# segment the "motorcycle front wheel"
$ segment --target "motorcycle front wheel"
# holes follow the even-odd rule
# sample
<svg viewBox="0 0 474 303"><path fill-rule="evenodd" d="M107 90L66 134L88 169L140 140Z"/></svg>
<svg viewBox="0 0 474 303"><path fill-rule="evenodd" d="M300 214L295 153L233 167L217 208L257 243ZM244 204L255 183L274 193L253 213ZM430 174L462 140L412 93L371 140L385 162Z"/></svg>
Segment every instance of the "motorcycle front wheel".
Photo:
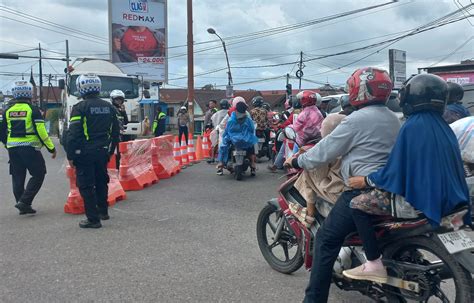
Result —
<svg viewBox="0 0 474 303"><path fill-rule="evenodd" d="M384 250L383 255L384 259L390 259L406 263L410 263L414 264L414 270L409 272L403 271L397 272L397 268L387 268L389 275L396 276L405 280L415 281L419 283L421 292L417 294L404 290L399 290L389 286L385 286L387 291L392 295L398 293L397 297L404 297L409 299L412 295L422 297L414 301L433 302L452 302L457 303L474 302L474 297L473 281L470 273L463 268L446 249L433 240L427 237L416 237L414 238L404 239L402 242L394 244ZM417 265L429 266L435 264L444 264L440 273L433 272L428 274L420 272L415 269Z"/></svg>
<svg viewBox="0 0 474 303"><path fill-rule="evenodd" d="M286 274L291 274L300 268L303 264L304 260L302 254L302 250L301 243L299 243L284 218L282 212L278 210L275 206L268 204L261 210L258 218L256 231L257 233L257 239L260 250L267 263L276 271ZM279 238L275 240L275 234L280 223L283 224L281 233Z"/></svg>

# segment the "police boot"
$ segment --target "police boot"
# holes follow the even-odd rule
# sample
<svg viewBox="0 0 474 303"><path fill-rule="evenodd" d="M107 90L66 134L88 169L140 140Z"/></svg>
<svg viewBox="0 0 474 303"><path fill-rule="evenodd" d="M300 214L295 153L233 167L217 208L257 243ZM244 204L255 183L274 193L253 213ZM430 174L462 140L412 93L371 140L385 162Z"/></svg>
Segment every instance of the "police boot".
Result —
<svg viewBox="0 0 474 303"><path fill-rule="evenodd" d="M111 217L107 214L101 214L99 215L101 220L109 220L110 218Z"/></svg>
<svg viewBox="0 0 474 303"><path fill-rule="evenodd" d="M21 215L30 214L34 214L37 212L31 206L31 205L26 204L22 202L18 202L15 206L20 212L18 213Z"/></svg>
<svg viewBox="0 0 474 303"><path fill-rule="evenodd" d="M101 228L102 226L102 225L99 220L99 222L91 222L87 219L80 221L79 226L81 228Z"/></svg>

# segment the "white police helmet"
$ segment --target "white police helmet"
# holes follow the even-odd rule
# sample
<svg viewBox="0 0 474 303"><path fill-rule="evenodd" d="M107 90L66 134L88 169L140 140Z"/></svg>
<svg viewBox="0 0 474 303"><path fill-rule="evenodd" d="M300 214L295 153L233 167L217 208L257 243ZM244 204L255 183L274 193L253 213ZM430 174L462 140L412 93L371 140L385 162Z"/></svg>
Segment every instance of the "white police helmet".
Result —
<svg viewBox="0 0 474 303"><path fill-rule="evenodd" d="M24 81L19 81L15 82L13 87L12 90L12 94L14 99L24 98L28 99L32 99L33 93L33 87L29 82L22 80Z"/></svg>
<svg viewBox="0 0 474 303"><path fill-rule="evenodd" d="M111 101L112 101L117 98L123 98L121 99L125 100L125 95L123 91L119 90L115 89L117 90L113 90L110 94L110 97Z"/></svg>
<svg viewBox="0 0 474 303"><path fill-rule="evenodd" d="M78 90L80 95L83 97L90 94L99 94L101 90L101 81L99 77L95 74L84 74L86 75L81 75L77 78L76 83L77 90Z"/></svg>

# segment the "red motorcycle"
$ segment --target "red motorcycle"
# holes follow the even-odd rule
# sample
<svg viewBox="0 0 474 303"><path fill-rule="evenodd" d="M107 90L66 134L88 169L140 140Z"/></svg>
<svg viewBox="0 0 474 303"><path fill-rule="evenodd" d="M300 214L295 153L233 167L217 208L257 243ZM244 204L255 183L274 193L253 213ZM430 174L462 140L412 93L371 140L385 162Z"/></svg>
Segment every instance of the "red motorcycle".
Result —
<svg viewBox="0 0 474 303"><path fill-rule="evenodd" d="M333 281L339 288L349 291L357 291L377 302L405 302L412 300L422 302L456 302L463 303L474 302L474 286L471 274L474 273L474 241L461 229L464 215L469 211L467 206L455 210L443 218L441 227L435 230L421 214L417 219L402 220L391 217L380 217L374 222L379 243L383 253L384 263L390 276L386 285L367 281L358 281L349 279L343 276L342 272L360 265L366 261L361 240L357 233L350 234L343 245L333 269ZM290 275L304 265L307 270L311 270L315 235L332 207L331 203L322 199L316 201L317 213L315 217L315 224L308 228L290 211L290 204L295 203L300 207L306 207L306 202L294 185L301 172L282 183L279 192L279 197L268 202L259 214L257 224L257 238L259 247L264 258L274 270Z"/></svg>

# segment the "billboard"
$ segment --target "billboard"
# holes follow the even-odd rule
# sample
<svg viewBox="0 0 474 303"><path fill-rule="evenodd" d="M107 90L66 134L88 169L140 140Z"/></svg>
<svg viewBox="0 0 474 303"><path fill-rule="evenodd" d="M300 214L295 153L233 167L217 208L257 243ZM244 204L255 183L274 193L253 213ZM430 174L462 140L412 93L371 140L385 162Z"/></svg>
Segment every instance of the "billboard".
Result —
<svg viewBox="0 0 474 303"><path fill-rule="evenodd" d="M474 72L466 72L464 73L434 73L437 75L443 78L445 81L457 83L461 85L474 83Z"/></svg>
<svg viewBox="0 0 474 303"><path fill-rule="evenodd" d="M390 76L394 85L394 89L400 89L406 80L406 52L401 50L389 49L389 68Z"/></svg>
<svg viewBox="0 0 474 303"><path fill-rule="evenodd" d="M167 78L167 5L166 0L108 0L109 16L109 41L111 57L111 61L119 67L125 74L142 75L145 79L166 82Z"/></svg>

